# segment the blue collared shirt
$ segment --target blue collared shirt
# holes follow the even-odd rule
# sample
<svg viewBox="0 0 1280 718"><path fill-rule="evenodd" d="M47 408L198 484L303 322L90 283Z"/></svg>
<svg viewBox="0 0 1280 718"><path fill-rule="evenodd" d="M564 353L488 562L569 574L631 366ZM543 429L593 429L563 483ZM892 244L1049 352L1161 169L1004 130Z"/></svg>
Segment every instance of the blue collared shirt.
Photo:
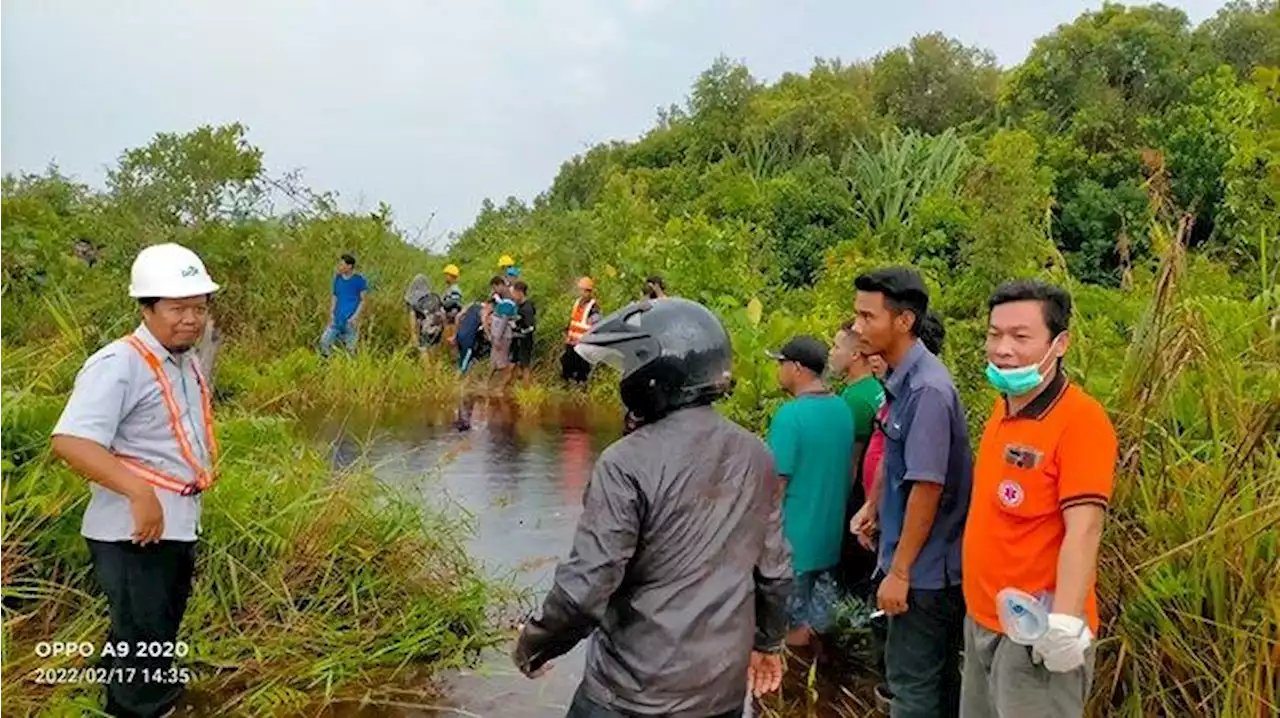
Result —
<svg viewBox="0 0 1280 718"><path fill-rule="evenodd" d="M940 501L928 538L911 569L910 586L919 589L938 589L960 584L962 537L969 506L972 477L972 457L964 411L948 369L917 340L901 364L894 368L885 383L889 409L884 428L885 446L882 488L878 513L881 531L878 567L884 573L888 572L901 537L910 487L915 482L930 482L943 485Z"/></svg>

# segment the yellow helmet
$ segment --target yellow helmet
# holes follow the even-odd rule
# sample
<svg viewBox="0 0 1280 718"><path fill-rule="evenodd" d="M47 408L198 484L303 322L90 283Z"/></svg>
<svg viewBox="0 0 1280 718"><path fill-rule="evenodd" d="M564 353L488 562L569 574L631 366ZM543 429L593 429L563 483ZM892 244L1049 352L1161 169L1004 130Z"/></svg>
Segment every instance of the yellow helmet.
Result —
<svg viewBox="0 0 1280 718"><path fill-rule="evenodd" d="M504 255L499 259L498 266L501 268L505 268L510 267L515 265L515 260L509 255Z"/></svg>
<svg viewBox="0 0 1280 718"><path fill-rule="evenodd" d="M459 268L453 264L449 264L444 268L443 273L448 276L454 277L458 277L460 273Z"/></svg>

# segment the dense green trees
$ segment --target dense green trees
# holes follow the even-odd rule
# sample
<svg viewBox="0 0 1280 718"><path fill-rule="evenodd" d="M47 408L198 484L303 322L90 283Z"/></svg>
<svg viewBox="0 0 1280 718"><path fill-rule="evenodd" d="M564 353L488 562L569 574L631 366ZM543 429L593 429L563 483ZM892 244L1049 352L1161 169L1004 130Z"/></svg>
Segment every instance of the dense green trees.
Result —
<svg viewBox="0 0 1280 718"><path fill-rule="evenodd" d="M939 33L914 37L906 47L894 49L876 58L872 66L872 85L876 110L904 127L930 133L939 133L949 128L960 127L972 122L990 119L996 107L996 93L999 74L993 53L968 47Z"/></svg>
<svg viewBox="0 0 1280 718"><path fill-rule="evenodd" d="M1276 2L1235 2L1197 29L1182 11L1160 5L1132 8L1109 3L1040 39L1024 63L1000 72L989 53L932 33L866 62L818 61L808 75L787 74L771 86L754 79L747 69L722 58L698 78L685 105L664 111L657 126L637 142L604 144L565 164L551 189L535 203L535 214L608 213L606 189L620 176L643 184L658 221L700 214L711 222L745 222L766 243L781 286L806 287L816 282L822 255L843 240L860 239L889 253L952 260L980 256L969 246L976 221L1019 242L1050 239L1077 278L1116 287L1154 257L1145 228L1152 216L1151 189L1158 188L1165 213L1194 215L1191 244L1248 265L1274 211L1274 71L1280 34ZM1024 195L988 185L1009 178L969 159L986 151L1000 153L1007 163L1016 152L1031 162ZM478 224L460 236L453 249L465 257L499 251L484 225ZM998 220L962 208L991 204L999 192L1015 216ZM538 247L581 239L536 234ZM627 244L609 243L615 253L626 254Z"/></svg>

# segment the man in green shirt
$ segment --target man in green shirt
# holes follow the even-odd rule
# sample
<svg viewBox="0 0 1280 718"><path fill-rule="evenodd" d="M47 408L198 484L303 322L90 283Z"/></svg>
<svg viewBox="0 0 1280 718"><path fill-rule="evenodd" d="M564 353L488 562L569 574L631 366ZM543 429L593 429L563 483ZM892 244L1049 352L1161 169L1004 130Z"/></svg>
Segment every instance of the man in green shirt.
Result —
<svg viewBox="0 0 1280 718"><path fill-rule="evenodd" d="M835 580L830 570L839 566L851 477L854 442L853 418L844 400L829 391L822 380L829 350L815 337L799 336L769 356L778 361L778 382L793 398L778 409L771 422L768 439L777 472L785 487L782 509L784 535L791 547L795 578L789 603L790 627L787 643L794 646L808 645L815 634L825 633L831 626L833 608L838 598Z"/></svg>
<svg viewBox="0 0 1280 718"><path fill-rule="evenodd" d="M844 380L846 384L841 396L849 406L853 416L855 440L859 448L859 456L872 435L876 415L885 401L884 387L873 373L870 359L858 350L858 336L853 330L853 320L844 323L836 334L829 358L832 374ZM865 484L872 477L864 477Z"/></svg>

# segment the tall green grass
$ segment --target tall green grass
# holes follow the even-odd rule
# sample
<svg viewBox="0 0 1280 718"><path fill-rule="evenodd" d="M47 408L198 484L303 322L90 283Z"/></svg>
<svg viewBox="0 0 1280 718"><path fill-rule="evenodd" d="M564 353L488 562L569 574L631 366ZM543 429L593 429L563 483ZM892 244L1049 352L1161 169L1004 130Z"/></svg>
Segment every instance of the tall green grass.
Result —
<svg viewBox="0 0 1280 718"><path fill-rule="evenodd" d="M1108 397L1120 438L1121 465L1103 550L1099 584L1106 623L1092 706L1093 715L1170 715L1259 716L1280 714L1280 341L1262 305L1202 294L1188 280L1181 232L1166 252L1147 312L1137 328L1115 391Z"/></svg>
<svg viewBox="0 0 1280 718"><path fill-rule="evenodd" d="M496 639L486 609L504 598L501 588L484 581L463 549L464 524L376 481L367 467L337 472L288 420L237 414L221 417L220 430L224 451L219 484L207 495L195 588L180 637L192 647L186 664L195 671L194 690L206 695L215 714L271 714L340 699L365 697L373 687L464 663ZM32 671L71 662L37 657L36 642L57 640L101 642L106 635L106 610L89 574L87 550L77 532L86 494L83 481L47 455L47 437L64 396L7 390L3 410L5 435L3 561L5 710L21 714L84 715L101 704L97 688L85 685L37 686Z"/></svg>
<svg viewBox="0 0 1280 718"><path fill-rule="evenodd" d="M488 361L477 362L464 378L458 371L446 347L435 347L423 356L415 349L389 353L363 350L351 356L338 352L328 361L305 349L295 350L275 359L255 360L232 349L218 367L218 390L223 399L252 412L284 412L296 415L357 411L367 420L376 420L378 415L404 417L416 409L431 415L440 415L442 407L453 408L463 395L499 395L499 381L491 376ZM597 370L586 389L564 386L559 379L559 355L538 355L530 384L526 385L513 377L506 394L528 413L548 412L563 404L584 404L622 411L614 373L607 369Z"/></svg>

